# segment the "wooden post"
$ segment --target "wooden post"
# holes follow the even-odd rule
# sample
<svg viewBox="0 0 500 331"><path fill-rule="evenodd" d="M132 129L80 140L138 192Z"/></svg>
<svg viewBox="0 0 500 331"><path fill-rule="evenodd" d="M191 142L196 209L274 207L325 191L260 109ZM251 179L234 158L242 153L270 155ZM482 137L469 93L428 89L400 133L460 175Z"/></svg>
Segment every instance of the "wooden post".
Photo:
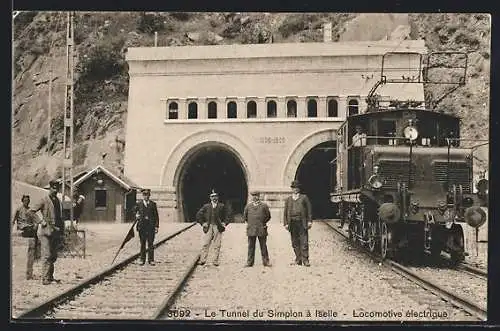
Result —
<svg viewBox="0 0 500 331"><path fill-rule="evenodd" d="M52 105L52 83L53 77L52 68L53 62L51 59L51 63L49 73L49 78L48 105L48 127L47 144L46 149L48 153L50 153L49 148L50 148L51 136L51 115L52 109L51 111Z"/></svg>

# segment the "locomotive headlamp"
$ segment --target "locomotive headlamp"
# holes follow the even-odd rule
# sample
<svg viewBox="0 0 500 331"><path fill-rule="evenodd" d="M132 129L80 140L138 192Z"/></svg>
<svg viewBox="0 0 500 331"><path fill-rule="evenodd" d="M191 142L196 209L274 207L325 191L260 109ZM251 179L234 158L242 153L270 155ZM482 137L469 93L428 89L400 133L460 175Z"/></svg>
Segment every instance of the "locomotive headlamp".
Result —
<svg viewBox="0 0 500 331"><path fill-rule="evenodd" d="M410 141L414 141L417 139L418 135L418 131L414 126L410 124L409 126L405 127L403 131L404 137L410 140Z"/></svg>
<svg viewBox="0 0 500 331"><path fill-rule="evenodd" d="M377 174L373 174L368 180L368 182L373 189L380 189L383 185L382 179Z"/></svg>

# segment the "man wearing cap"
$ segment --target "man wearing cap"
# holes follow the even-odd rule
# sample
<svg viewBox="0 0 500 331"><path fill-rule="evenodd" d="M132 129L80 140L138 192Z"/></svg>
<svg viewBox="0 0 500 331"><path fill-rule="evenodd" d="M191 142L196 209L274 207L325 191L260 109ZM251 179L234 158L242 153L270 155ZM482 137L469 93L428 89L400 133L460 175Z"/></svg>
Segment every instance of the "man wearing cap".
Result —
<svg viewBox="0 0 500 331"><path fill-rule="evenodd" d="M47 285L53 282L60 282L54 279L54 264L57 259L57 250L63 235L64 227L64 223L62 215L62 204L57 195L59 188L59 183L53 180L49 182L49 194L41 199L31 210L32 213L41 212L42 216L42 220L37 229L37 235L40 241L41 248L42 268L42 284Z"/></svg>
<svg viewBox="0 0 500 331"><path fill-rule="evenodd" d="M271 217L269 207L264 203L260 201L260 193L257 191L251 191L252 201L245 206L243 216L245 223L247 223L248 251L247 262L246 267L252 267L254 263L256 238L258 238L260 246L263 265L266 266L271 266L268 253L266 241L268 233L267 232L267 223Z"/></svg>
<svg viewBox="0 0 500 331"><path fill-rule="evenodd" d="M148 263L151 265L155 265L154 258L154 249L153 247L155 234L158 232L159 226L159 219L156 202L150 200L150 189L142 189L143 200L137 204L136 215L137 223L136 227L140 238L140 264L144 266L146 259L146 244L147 242L148 258Z"/></svg>
<svg viewBox="0 0 500 331"><path fill-rule="evenodd" d="M355 133L353 136L352 142L352 146L357 147L361 147L366 145L366 133L363 132L363 129L361 125L356 125L355 128Z"/></svg>
<svg viewBox="0 0 500 331"><path fill-rule="evenodd" d="M310 229L312 225L311 205L307 196L300 193L300 183L296 180L294 180L291 185L293 194L285 200L284 217L284 225L288 230L290 232L292 245L295 255L295 261L291 264L303 265L309 267L308 236L308 229Z"/></svg>
<svg viewBox="0 0 500 331"><path fill-rule="evenodd" d="M200 265L205 265L210 246L213 246L214 252L214 259L213 264L218 267L219 263L219 258L222 235L228 222L228 213L223 203L219 202L219 198L217 193L213 189L209 196L210 198L210 202L202 206L195 216L198 223L202 224L203 230L205 233L205 239L201 250L199 262Z"/></svg>
<svg viewBox="0 0 500 331"><path fill-rule="evenodd" d="M81 194L78 186L75 186L73 190L73 203L72 201L73 207L73 217L77 224L80 220L80 217L83 210L83 206L85 198L85 196Z"/></svg>

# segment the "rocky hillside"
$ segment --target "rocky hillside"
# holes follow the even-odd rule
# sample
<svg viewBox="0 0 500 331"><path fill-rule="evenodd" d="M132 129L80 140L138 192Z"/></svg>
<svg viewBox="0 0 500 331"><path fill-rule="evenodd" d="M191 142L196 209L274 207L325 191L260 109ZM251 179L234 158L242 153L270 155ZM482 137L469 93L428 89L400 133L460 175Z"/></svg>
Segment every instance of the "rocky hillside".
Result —
<svg viewBox="0 0 500 331"><path fill-rule="evenodd" d="M282 42L300 42L323 41L322 24L330 21L333 25L333 41L423 38L430 50L462 50L468 52L470 65L466 85L440 102L438 106L463 117L463 132L467 137L487 139L489 112L489 86L490 22L488 15L378 14L316 13L312 14L294 13L151 13L132 12L114 13L79 12L75 18L76 67L75 74L75 172L102 162L101 155L106 152L105 165L119 173L122 167L128 86L127 65L123 57L128 46L152 46L154 42L154 31L158 31L158 46ZM59 163L62 146L66 39L66 14L52 12L23 12L14 21L14 36L12 146L13 178L37 185L44 185L50 177L58 175L61 171ZM51 136L48 142L48 90L52 76ZM430 101L438 91L437 87L428 85L425 90ZM487 161L487 148L478 156L483 167Z"/></svg>

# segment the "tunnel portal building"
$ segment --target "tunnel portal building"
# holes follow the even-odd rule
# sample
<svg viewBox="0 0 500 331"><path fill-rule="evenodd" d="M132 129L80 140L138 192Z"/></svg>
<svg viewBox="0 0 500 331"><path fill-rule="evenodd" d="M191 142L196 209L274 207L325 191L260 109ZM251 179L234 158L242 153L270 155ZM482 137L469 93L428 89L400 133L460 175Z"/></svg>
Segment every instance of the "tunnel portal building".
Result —
<svg viewBox="0 0 500 331"><path fill-rule="evenodd" d="M271 207L272 221L281 221L285 197L290 193L290 182L297 178L312 201L314 218L334 217L333 206L329 199L329 192L335 184L335 170L329 162L336 157L336 131L346 116L366 111L365 97L380 78L382 57L386 52L407 52L426 53L424 41L420 40L400 41L234 45L128 48L127 57L130 77L124 167L125 175L139 185L152 189L152 198L158 202L161 221L193 221L197 209L208 200L209 192L213 189L218 191L222 200L232 207L234 215L240 214L252 189L262 191L261 198ZM383 96L424 101L423 83L385 84L381 90ZM416 56L400 54L391 57L391 61L385 64L385 74L404 75L418 66Z"/></svg>

